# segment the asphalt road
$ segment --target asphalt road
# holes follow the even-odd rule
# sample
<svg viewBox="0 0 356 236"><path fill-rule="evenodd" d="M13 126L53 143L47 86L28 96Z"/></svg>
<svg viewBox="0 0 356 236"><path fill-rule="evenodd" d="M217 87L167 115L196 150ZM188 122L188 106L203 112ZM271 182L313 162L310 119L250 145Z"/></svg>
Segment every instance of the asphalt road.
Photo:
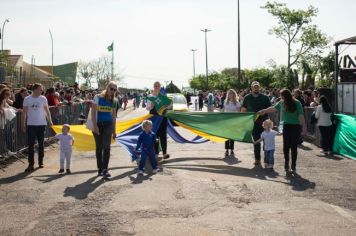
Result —
<svg viewBox="0 0 356 236"><path fill-rule="evenodd" d="M57 175L59 167L59 153L57 144L46 148L45 169L39 169L30 174L24 173L26 165L18 161L7 166L4 172L0 172L0 235L184 235L332 235L356 235L356 162L348 159L336 156L326 157L319 155L318 148L310 144L306 144L299 150L298 171L296 175L286 175L283 169L283 162L281 137L277 137L277 143L275 173L253 165L253 148L251 144L235 143L236 157L224 158L224 144L210 142L198 145L174 143L170 138L168 148L171 158L160 165L161 169L158 174L152 176L149 172L138 178L136 166L130 159L125 150L117 144L113 144L110 164L112 177L111 181L104 181L96 176L96 164L94 152L73 152L72 175ZM120 112L120 119L127 119L146 113L141 109L133 111ZM180 129L183 135L194 137L189 132Z"/></svg>

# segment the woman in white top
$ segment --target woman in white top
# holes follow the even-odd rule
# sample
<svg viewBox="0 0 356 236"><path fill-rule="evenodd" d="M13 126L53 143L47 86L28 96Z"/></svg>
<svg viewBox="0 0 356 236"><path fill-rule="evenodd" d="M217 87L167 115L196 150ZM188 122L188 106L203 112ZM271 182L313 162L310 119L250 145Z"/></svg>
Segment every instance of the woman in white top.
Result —
<svg viewBox="0 0 356 236"><path fill-rule="evenodd" d="M222 111L225 112L240 112L241 105L238 99L236 91L232 89L228 90L226 99ZM230 156L234 156L234 140L227 140L225 143L225 149L226 149L225 153L225 157L228 157L229 155L229 149L231 150L230 155Z"/></svg>
<svg viewBox="0 0 356 236"><path fill-rule="evenodd" d="M321 135L321 145L322 149L321 152L326 154L330 154L332 150L333 136L332 123L331 119L332 111L331 107L326 97L322 95L321 97L320 95L320 105L317 106L315 116L317 119L317 126L319 126L319 128Z"/></svg>

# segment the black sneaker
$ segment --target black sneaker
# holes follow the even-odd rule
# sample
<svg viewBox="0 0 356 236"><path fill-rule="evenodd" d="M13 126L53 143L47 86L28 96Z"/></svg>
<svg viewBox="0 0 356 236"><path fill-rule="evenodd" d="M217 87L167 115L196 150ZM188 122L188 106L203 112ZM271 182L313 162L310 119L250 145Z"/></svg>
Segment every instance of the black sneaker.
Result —
<svg viewBox="0 0 356 236"><path fill-rule="evenodd" d="M61 169L57 172L60 173L64 173L64 169Z"/></svg>
<svg viewBox="0 0 356 236"><path fill-rule="evenodd" d="M232 156L236 155L235 154L233 150L231 150L230 155Z"/></svg>
<svg viewBox="0 0 356 236"><path fill-rule="evenodd" d="M98 177L103 176L102 170L99 169L98 172L98 176L97 174Z"/></svg>
<svg viewBox="0 0 356 236"><path fill-rule="evenodd" d="M27 166L29 167L25 169L25 172L33 172L34 171L34 167L31 165L29 166Z"/></svg>
<svg viewBox="0 0 356 236"><path fill-rule="evenodd" d="M71 174L71 173L70 169L66 169L66 174Z"/></svg>
<svg viewBox="0 0 356 236"><path fill-rule="evenodd" d="M42 162L40 165L39 163L39 168L44 168L44 166Z"/></svg>
<svg viewBox="0 0 356 236"><path fill-rule="evenodd" d="M102 175L102 176L104 179L108 179L112 176L110 174L107 170L103 170Z"/></svg>
<svg viewBox="0 0 356 236"><path fill-rule="evenodd" d="M260 166L261 164L262 163L258 160L257 159L254 163L255 166Z"/></svg>
<svg viewBox="0 0 356 236"><path fill-rule="evenodd" d="M170 156L169 154L164 154L163 157L163 159L167 159L171 157Z"/></svg>
<svg viewBox="0 0 356 236"><path fill-rule="evenodd" d="M229 156L229 154L227 150L226 149L224 156L227 157Z"/></svg>

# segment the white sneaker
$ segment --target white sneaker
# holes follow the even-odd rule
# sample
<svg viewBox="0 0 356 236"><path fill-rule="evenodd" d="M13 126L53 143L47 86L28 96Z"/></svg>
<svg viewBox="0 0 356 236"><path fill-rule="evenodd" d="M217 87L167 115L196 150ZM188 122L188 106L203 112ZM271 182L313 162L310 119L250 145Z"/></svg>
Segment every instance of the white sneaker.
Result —
<svg viewBox="0 0 356 236"><path fill-rule="evenodd" d="M144 173L144 171L143 170L139 170L138 173L138 175L143 175Z"/></svg>
<svg viewBox="0 0 356 236"><path fill-rule="evenodd" d="M152 174L156 174L158 171L158 169L153 169L152 172Z"/></svg>

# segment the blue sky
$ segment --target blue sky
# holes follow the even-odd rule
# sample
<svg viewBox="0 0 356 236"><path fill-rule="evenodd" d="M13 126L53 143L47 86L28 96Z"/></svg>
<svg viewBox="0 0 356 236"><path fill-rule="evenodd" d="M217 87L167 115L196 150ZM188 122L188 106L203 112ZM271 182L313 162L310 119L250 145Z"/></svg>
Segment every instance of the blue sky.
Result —
<svg viewBox="0 0 356 236"><path fill-rule="evenodd" d="M33 54L38 65L51 64L51 47L49 29L51 29L54 39L54 64L59 64L82 60L91 60L108 53L106 48L113 40L115 45L115 67L124 77L125 87L150 87L155 80L163 82L173 80L178 86L187 85L192 75L192 48L199 49L196 53L196 73L205 73L204 33L200 29L209 28L208 39L209 70L220 70L226 67L237 67L237 7L236 0L100 0L50 0L1 0L0 7L0 24L7 18L11 19L5 28L4 49L11 49L13 54L22 54L29 63ZM268 34L268 30L277 23L275 19L259 6L265 5L266 0L240 0L241 22L241 68L250 68L267 66L266 62L271 59L280 64L286 64L286 49L283 41ZM316 7L320 10L314 21L324 33L337 40L356 35L356 26L353 19L356 8L356 1L348 0L331 1L313 0L308 1L298 0L284 0L290 8L306 8L309 4Z"/></svg>

